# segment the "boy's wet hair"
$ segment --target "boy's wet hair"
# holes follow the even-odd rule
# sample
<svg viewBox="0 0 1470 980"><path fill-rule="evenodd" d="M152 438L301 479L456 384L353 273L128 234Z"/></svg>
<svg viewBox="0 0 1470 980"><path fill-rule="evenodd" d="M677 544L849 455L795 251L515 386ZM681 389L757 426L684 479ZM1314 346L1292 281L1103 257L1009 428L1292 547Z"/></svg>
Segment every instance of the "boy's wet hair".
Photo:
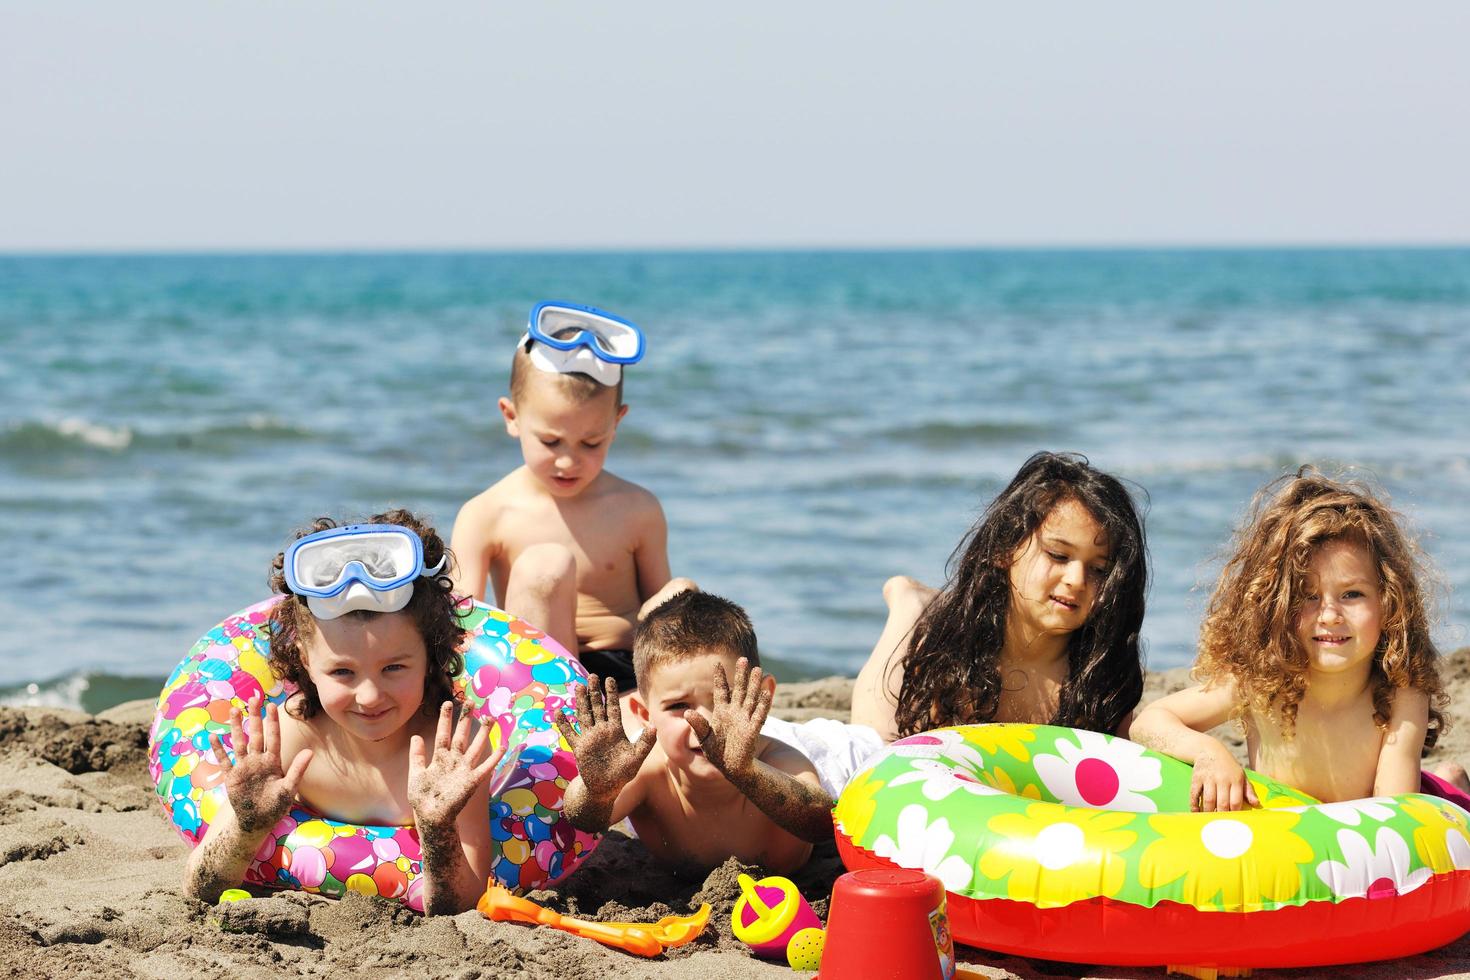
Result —
<svg viewBox="0 0 1470 980"><path fill-rule="evenodd" d="M401 610L411 616L424 642L427 655L424 696L420 711L426 716L436 715L445 700L457 700L452 679L464 669L460 650L467 634L457 617L450 573L454 559L435 529L407 510L395 509L354 523L399 525L416 533L422 542L424 566L432 568L448 553L450 560L438 576L417 578L409 603ZM318 626L303 597L291 593L285 583L284 552L275 555L269 580L272 591L285 596L271 611L269 663L275 675L297 686L303 697L292 701L290 709L294 716L309 720L321 710L321 703L303 660L304 647ZM322 517L295 533L295 539L342 525L332 518ZM353 610L343 616L365 619L388 614L366 610Z"/></svg>
<svg viewBox="0 0 1470 980"><path fill-rule="evenodd" d="M606 392L608 388L590 375L583 372L560 374L542 371L530 363L529 354L531 345L536 342L528 338L517 345L512 361L509 388L512 403L520 404L530 374L536 374L559 386L579 403L589 401ZM619 381L614 386L614 410L621 408L623 395L623 377L620 371ZM556 339L565 339L579 332L578 328L562 327L550 335Z"/></svg>
<svg viewBox="0 0 1470 980"><path fill-rule="evenodd" d="M711 653L718 653L747 658L752 667L761 665L756 636L749 617L739 605L711 593L690 590L678 593L651 611L638 625L635 631L633 663L639 690L645 692L651 671L667 664L680 662Z"/></svg>
<svg viewBox="0 0 1470 980"><path fill-rule="evenodd" d="M1381 593L1380 638L1370 676L1376 725L1387 728L1395 690L1411 687L1425 692L1430 704L1424 751L1431 749L1447 726L1441 710L1449 703L1437 668L1438 652L1431 638L1426 586L1436 581L1415 541L1401 529L1402 521L1382 496L1365 483L1330 479L1309 465L1267 484L1255 496L1246 523L1235 532L1235 552L1225 565L1207 606L1195 669L1196 678L1206 682L1234 677L1240 697L1233 714L1239 722L1248 710L1277 719L1290 736L1307 684L1309 656L1298 638L1296 626L1313 557L1325 543L1344 540L1364 547L1378 572Z"/></svg>
<svg viewBox="0 0 1470 980"><path fill-rule="evenodd" d="M1067 637L1068 675L1050 723L1113 734L1141 699L1143 685L1140 637L1148 575L1145 531L1128 490L1121 481L1096 469L1080 454L1040 452L1028 458L1007 487L993 500L950 557L948 580L893 655L900 656L908 645L895 717L899 737L943 726L991 722L996 717L1004 682L998 666L1011 598L1010 570L1015 554L1059 504L1075 500L1102 526L1109 540L1109 566L1086 622Z"/></svg>

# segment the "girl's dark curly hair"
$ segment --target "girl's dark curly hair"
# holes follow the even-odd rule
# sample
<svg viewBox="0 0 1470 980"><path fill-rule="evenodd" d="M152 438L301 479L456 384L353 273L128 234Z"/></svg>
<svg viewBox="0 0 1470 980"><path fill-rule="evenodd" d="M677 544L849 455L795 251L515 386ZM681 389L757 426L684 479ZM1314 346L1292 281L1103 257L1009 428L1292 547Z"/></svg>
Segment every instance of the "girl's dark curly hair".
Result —
<svg viewBox="0 0 1470 980"><path fill-rule="evenodd" d="M1092 467L1084 455L1040 452L1027 459L1009 485L996 497L949 558L949 581L917 621L903 671L895 718L899 737L947 725L991 722L995 717L1003 687L999 664L1011 598L1010 569L1015 554L1060 503L1073 500L1086 509L1107 533L1111 562L1086 622L1067 639L1069 670L1052 723L1113 734L1141 698L1143 683L1140 638L1148 576L1145 531L1129 492L1119 480Z"/></svg>
<svg viewBox="0 0 1470 980"><path fill-rule="evenodd" d="M1257 492L1247 522L1236 532L1236 551L1226 564L1207 607L1194 674L1205 682L1234 677L1240 700L1233 714L1241 722L1248 711L1277 719L1288 736L1294 731L1297 710L1306 691L1309 660L1295 630L1312 561L1322 544L1343 538L1365 547L1378 571L1381 593L1381 633L1370 675L1376 725L1387 728L1394 691L1414 687L1429 697L1429 717L1424 750L1432 748L1447 725L1441 710L1449 703L1438 670L1438 652L1431 638L1425 586L1435 579L1414 539L1401 531L1396 513L1366 485L1330 479L1308 465L1293 474L1276 479Z"/></svg>
<svg viewBox="0 0 1470 980"><path fill-rule="evenodd" d="M457 604L451 593L453 557L434 528L407 510L396 509L373 516L362 523L399 525L416 533L422 541L425 566L433 567L448 553L449 561L438 576L417 578L411 599L403 611L411 615L425 643L427 657L424 696L420 711L426 715L435 715L445 700L456 700L452 682L463 666L460 650L467 635L456 614ZM285 583L284 552L275 555L269 580L272 591L285 596L271 611L269 664L276 675L295 684L303 696L290 702L291 713L302 720L314 717L322 708L303 661L303 646L316 629L316 622L304 598L291 593ZM294 534L296 539L341 525L337 521L323 516ZM365 618L384 614L359 609L344 615Z"/></svg>

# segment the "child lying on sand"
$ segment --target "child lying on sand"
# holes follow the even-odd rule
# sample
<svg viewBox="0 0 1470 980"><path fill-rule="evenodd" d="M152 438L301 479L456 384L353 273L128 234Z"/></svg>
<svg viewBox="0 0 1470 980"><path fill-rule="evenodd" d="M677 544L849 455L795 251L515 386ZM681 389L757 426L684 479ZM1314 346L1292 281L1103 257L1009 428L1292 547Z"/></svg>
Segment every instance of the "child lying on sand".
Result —
<svg viewBox="0 0 1470 980"><path fill-rule="evenodd" d="M608 678L603 690L596 675L577 694L576 728L565 716L557 722L577 756L580 772L567 789L563 812L578 828L598 833L627 817L654 859L683 870L704 872L732 856L778 873L790 872L807 862L813 843L832 837L832 796L822 783L838 789L870 752L882 747L876 731L827 721L835 740L848 739L854 751L828 753L846 771L819 773L811 760L793 747L762 733L775 689L775 680L762 673L754 631L743 609L717 596L693 591L680 593L647 614L635 633L634 660L638 686L629 706L646 727L634 743L624 733L615 680Z"/></svg>
<svg viewBox="0 0 1470 980"><path fill-rule="evenodd" d="M210 736L213 753L225 770L227 798L186 865L184 893L211 902L239 883L265 837L298 800L326 816L351 823L417 827L422 847L425 911L457 913L473 907L484 888L491 860L487 781L502 753L489 753L483 727L472 736L469 715L453 725L452 679L461 669L458 650L465 636L455 617L444 544L434 530L404 510L373 517L370 525L341 528L322 518L286 554L275 556L272 587L286 596L272 610L270 664L275 674L298 687L281 712L271 703L262 717L259 697L252 699L244 722L236 709L230 719L233 765L218 736Z"/></svg>

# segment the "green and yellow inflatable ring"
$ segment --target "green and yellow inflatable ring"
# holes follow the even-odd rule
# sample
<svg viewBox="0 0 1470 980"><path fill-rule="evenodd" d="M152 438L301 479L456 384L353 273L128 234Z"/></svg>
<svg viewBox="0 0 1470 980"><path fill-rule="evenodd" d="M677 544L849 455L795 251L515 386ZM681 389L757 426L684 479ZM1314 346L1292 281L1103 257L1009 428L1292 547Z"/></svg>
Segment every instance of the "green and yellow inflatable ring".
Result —
<svg viewBox="0 0 1470 980"><path fill-rule="evenodd" d="M1248 774L1263 807L1243 812L1192 813L1189 806L1190 766L1121 738L1051 726L996 724L935 730L894 742L847 785L833 813L839 848L849 869L899 866L927 871L945 882L955 939L999 951L1075 962L1138 965L1296 966L1392 958L1434 948L1470 930L1470 815L1452 803L1423 793L1326 804L1252 772Z"/></svg>

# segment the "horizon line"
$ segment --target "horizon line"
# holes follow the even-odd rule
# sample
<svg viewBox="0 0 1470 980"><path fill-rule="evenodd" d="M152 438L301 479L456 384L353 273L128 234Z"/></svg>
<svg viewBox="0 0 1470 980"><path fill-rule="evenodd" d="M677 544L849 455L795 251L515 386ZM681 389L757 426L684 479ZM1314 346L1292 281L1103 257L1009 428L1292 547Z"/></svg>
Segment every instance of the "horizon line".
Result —
<svg viewBox="0 0 1470 980"><path fill-rule="evenodd" d="M841 254L947 253L986 252L1081 253L1220 252L1355 252L1378 251L1470 251L1470 238L1463 240L1396 240L1344 242L1302 240L1286 242L1153 242L909 244L797 244L763 245L750 244L566 245L491 246L487 245L406 245L212 246L0 248L0 259L44 258L371 256L510 255L580 256L635 255Z"/></svg>

